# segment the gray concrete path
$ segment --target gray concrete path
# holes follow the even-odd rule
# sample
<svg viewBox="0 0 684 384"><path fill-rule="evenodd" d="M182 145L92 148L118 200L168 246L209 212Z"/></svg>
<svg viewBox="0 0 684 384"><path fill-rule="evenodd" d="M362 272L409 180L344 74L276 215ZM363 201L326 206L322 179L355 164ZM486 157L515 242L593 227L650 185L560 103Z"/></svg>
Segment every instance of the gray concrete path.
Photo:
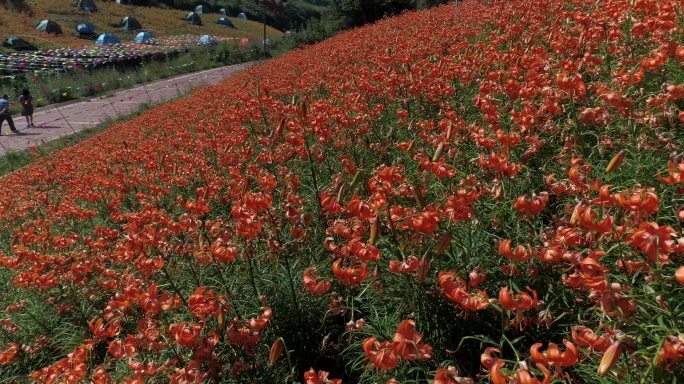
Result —
<svg viewBox="0 0 684 384"><path fill-rule="evenodd" d="M111 97L100 96L89 99L83 99L73 102L37 108L33 118L36 128L26 128L25 117L19 115L13 116L14 124L20 133L11 133L6 121L2 125L0 139L0 156L4 155L9 151L18 151L56 139L63 136L72 134L82 129L96 126L108 119L128 114L138 109L141 104L150 102L155 104L174 99L194 88L216 84L222 80L252 65L252 62L207 70L173 77L118 91Z"/></svg>

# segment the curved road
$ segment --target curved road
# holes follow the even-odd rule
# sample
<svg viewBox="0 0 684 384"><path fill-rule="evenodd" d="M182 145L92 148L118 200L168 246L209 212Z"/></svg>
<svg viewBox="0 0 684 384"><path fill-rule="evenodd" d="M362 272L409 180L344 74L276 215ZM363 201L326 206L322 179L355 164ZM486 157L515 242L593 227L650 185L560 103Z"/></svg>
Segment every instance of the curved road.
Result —
<svg viewBox="0 0 684 384"><path fill-rule="evenodd" d="M177 76L118 91L111 97L100 96L89 99L81 99L77 101L37 108L34 113L34 123L37 128L26 128L25 118L19 115L13 116L14 123L19 132L15 134L11 133L7 122L2 123L0 141L0 156L4 156L9 151L18 151L53 140L62 136L73 134L82 129L96 126L108 119L128 114L138 109L141 104L150 102L154 104L174 99L186 93L192 88L216 84L222 80L248 67L254 63L245 63Z"/></svg>

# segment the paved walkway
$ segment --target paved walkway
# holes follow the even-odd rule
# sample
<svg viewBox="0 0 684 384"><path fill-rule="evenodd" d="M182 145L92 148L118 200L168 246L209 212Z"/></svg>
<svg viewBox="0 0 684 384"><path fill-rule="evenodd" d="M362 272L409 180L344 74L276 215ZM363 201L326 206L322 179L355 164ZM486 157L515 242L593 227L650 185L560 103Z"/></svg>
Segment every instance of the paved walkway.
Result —
<svg viewBox="0 0 684 384"><path fill-rule="evenodd" d="M9 151L19 151L34 145L38 145L75 132L87 128L96 126L108 119L128 114L138 109L142 103L159 103L173 99L195 87L212 85L248 67L251 63L235 65L207 70L173 77L118 91L111 97L100 96L90 99L83 99L78 101L38 108L34 112L33 120L37 128L24 128L26 124L25 118L19 115L13 116L14 123L19 133L10 133L9 127L5 121L1 127L2 133L0 140L0 156L4 155Z"/></svg>

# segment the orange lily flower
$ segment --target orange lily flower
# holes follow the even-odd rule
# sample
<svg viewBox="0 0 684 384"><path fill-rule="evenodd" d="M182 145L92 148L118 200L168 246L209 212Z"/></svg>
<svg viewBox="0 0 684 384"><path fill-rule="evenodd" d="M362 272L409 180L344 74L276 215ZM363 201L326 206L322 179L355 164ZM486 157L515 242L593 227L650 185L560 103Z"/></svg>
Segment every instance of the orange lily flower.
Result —
<svg viewBox="0 0 684 384"><path fill-rule="evenodd" d="M501 373L500 370L504 364L504 360L497 359L488 370L490 374L490 378L493 384L507 384L508 382L514 379L510 377Z"/></svg>
<svg viewBox="0 0 684 384"><path fill-rule="evenodd" d="M415 271L419 269L420 264L420 260L415 256L409 256L406 260L402 261L394 260L390 260L389 264L389 268L391 272L396 273L404 273L402 274L410 273Z"/></svg>
<svg viewBox="0 0 684 384"><path fill-rule="evenodd" d="M531 217L536 214L544 210L546 207L549 197L548 192L543 192L538 195L534 195L528 200L526 195L521 196L516 199L513 206L515 210L525 214L525 217Z"/></svg>
<svg viewBox="0 0 684 384"><path fill-rule="evenodd" d="M549 372L542 364L537 364L537 368L543 372L545 378L541 381L534 376L526 369L521 368L517 370L514 376L514 383L519 384L551 384L551 377Z"/></svg>
<svg viewBox="0 0 684 384"><path fill-rule="evenodd" d="M304 373L305 384L341 384L343 380L339 379L328 379L329 373L324 371L320 371L317 373L312 367L309 371Z"/></svg>
<svg viewBox="0 0 684 384"><path fill-rule="evenodd" d="M498 241L497 245L497 249L500 254L506 258L511 260L520 261L526 261L530 259L533 255L532 249L528 243L527 249L522 245L518 245L513 251L511 247L512 240L509 239L507 240Z"/></svg>
<svg viewBox="0 0 684 384"><path fill-rule="evenodd" d="M592 330L583 326L573 326L572 328L571 335L574 341L579 345L584 347L588 347L592 350L599 351L606 351L610 345L610 339L605 335L599 338Z"/></svg>
<svg viewBox="0 0 684 384"><path fill-rule="evenodd" d="M662 348L659 352L659 357L656 365L661 365L663 362L668 361L674 364L676 361L684 359L684 341L680 337L674 336L668 336L663 344Z"/></svg>
<svg viewBox="0 0 684 384"><path fill-rule="evenodd" d="M481 363L485 368L486 370L491 371L493 366L497 363L500 359L496 357L492 357L491 354L494 352L500 352L499 348L489 347L485 349L485 351L481 354L480 359Z"/></svg>
<svg viewBox="0 0 684 384"><path fill-rule="evenodd" d="M455 275L455 272L440 272L438 278L445 295L451 300L455 302L464 308L471 311L479 311L489 307L489 297L485 291L479 291L474 294L469 293L465 288L466 284L461 278L454 279Z"/></svg>
<svg viewBox="0 0 684 384"><path fill-rule="evenodd" d="M99 318L93 318L89 321L88 325L91 331L96 339L103 339L109 337L113 337L119 334L121 330L120 324L114 322L110 323L105 326L103 319Z"/></svg>
<svg viewBox="0 0 684 384"><path fill-rule="evenodd" d="M683 286L684 286L684 266L680 266L677 270L675 274L675 278L678 283Z"/></svg>
<svg viewBox="0 0 684 384"><path fill-rule="evenodd" d="M511 297L509 293L508 287L504 287L500 292L499 299L500 304L506 309L510 311L515 311L516 313L515 324L522 325L523 316L522 315L523 310L528 310L534 308L538 301L537 292L528 287L527 288L532 294L532 296L524 292L520 292Z"/></svg>
<svg viewBox="0 0 684 384"><path fill-rule="evenodd" d="M458 376L458 371L449 369L440 369L436 372L433 384L472 384L474 383L473 379Z"/></svg>
<svg viewBox="0 0 684 384"><path fill-rule="evenodd" d="M360 241L360 239L356 238L351 241L348 245L351 252L356 256L362 260L367 261L376 261L380 259L381 253L379 249L373 245L364 243Z"/></svg>
<svg viewBox="0 0 684 384"><path fill-rule="evenodd" d="M610 187L613 185L607 184L601 186L599 190L599 197L590 201L591 204L596 206L603 207L609 207L613 206L615 202L613 200L612 196L610 192Z"/></svg>
<svg viewBox="0 0 684 384"><path fill-rule="evenodd" d="M207 315L218 319L218 317L221 309L220 302L225 302L226 298L223 296L218 296L218 298L212 289L207 291L205 286L201 286L196 289L195 293L190 296L188 300L188 307L195 316L201 319L205 319Z"/></svg>
<svg viewBox="0 0 684 384"><path fill-rule="evenodd" d="M395 368L398 363L397 356L390 342L386 341L382 343L378 342L375 337L368 337L363 342L363 348L368 359L377 367L382 370L389 370Z"/></svg>
<svg viewBox="0 0 684 384"><path fill-rule="evenodd" d="M537 362L546 366L553 366L557 376L562 368L563 367L567 367L576 364L578 360L578 351L574 344L564 338L563 343L566 347L566 351L561 352L557 344L549 343L547 349L544 353L538 352L543 343L535 343L530 349L532 358Z"/></svg>
<svg viewBox="0 0 684 384"><path fill-rule="evenodd" d="M669 258L668 254L674 252L676 248L676 243L671 237L677 233L671 226L660 226L654 222L642 222L638 229L634 230L633 234L629 236L625 239L627 243L640 249L647 255L650 262L658 262L669 263Z"/></svg>
<svg viewBox="0 0 684 384"><path fill-rule="evenodd" d="M526 293L522 292L517 293L514 297L511 297L509 293L508 287L506 285L500 292L499 296L499 300L503 307L508 310L513 311L518 311L526 309L532 309L537 303L538 299L537 292L528 287L526 288L532 293L532 297Z"/></svg>
<svg viewBox="0 0 684 384"><path fill-rule="evenodd" d="M659 207L659 199L653 188L644 189L640 187L638 187L633 190L624 190L614 195L614 200L627 211L646 214L650 214L658 211Z"/></svg>
<svg viewBox="0 0 684 384"><path fill-rule="evenodd" d="M8 348L0 354L0 365L4 365L10 362L14 357L18 351L19 350L19 346L15 343L10 343Z"/></svg>
<svg viewBox="0 0 684 384"><path fill-rule="evenodd" d="M554 247L543 248L537 256L537 260L538 259L543 262L556 264L561 261L563 256L563 253L560 247L556 246L552 246Z"/></svg>
<svg viewBox="0 0 684 384"><path fill-rule="evenodd" d="M319 280L317 276L313 273L316 269L316 267L309 267L304 271L303 278L304 285L308 291L317 296L320 296L328 292L332 287L330 279Z"/></svg>
<svg viewBox="0 0 684 384"><path fill-rule="evenodd" d="M672 161L668 161L668 166L669 176L666 178L661 175L658 170L658 179L662 182L666 184L677 184L681 183L684 184L684 178L682 178L682 173L684 173L684 163L682 163L675 165Z"/></svg>
<svg viewBox="0 0 684 384"><path fill-rule="evenodd" d="M91 380L93 384L111 384L114 382L111 378L107 373L104 367L105 366L99 365L93 370L93 374Z"/></svg>
<svg viewBox="0 0 684 384"><path fill-rule="evenodd" d="M469 273L469 277L470 281L469 280L468 285L472 287L476 287L485 281L487 277L486 271L480 266L478 266Z"/></svg>
<svg viewBox="0 0 684 384"><path fill-rule="evenodd" d="M247 323L248 327L256 331L263 329L268 323L272 316L272 312L271 307L265 306L260 308L263 313L259 316L255 318L251 318Z"/></svg>
<svg viewBox="0 0 684 384"><path fill-rule="evenodd" d="M173 336L179 345L184 346L193 346L197 340L200 334L205 328L198 324L189 324L189 328L186 328L186 322L183 322L179 324L171 324L168 329L169 333Z"/></svg>
<svg viewBox="0 0 684 384"><path fill-rule="evenodd" d="M392 346L395 352L404 360L419 360L429 358L432 347L427 344L420 344L423 335L414 329L415 323L413 320L403 320L400 324L394 336Z"/></svg>
<svg viewBox="0 0 684 384"><path fill-rule="evenodd" d="M334 276L338 279L344 284L350 285L357 284L361 282L367 278L369 273L368 267L365 262L359 260L355 265L351 266L345 268L340 266L343 260L342 258L338 258L333 264L332 268Z"/></svg>

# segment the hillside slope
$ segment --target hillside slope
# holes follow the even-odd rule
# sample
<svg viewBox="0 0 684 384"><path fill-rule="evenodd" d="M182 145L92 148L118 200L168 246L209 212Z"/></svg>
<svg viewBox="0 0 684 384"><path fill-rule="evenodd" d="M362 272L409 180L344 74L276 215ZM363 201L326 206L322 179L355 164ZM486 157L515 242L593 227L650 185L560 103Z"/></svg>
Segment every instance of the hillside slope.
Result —
<svg viewBox="0 0 684 384"><path fill-rule="evenodd" d="M313 17L319 18L322 12L328 9L329 0L293 0L287 1L287 7L278 4L272 0L267 0L266 17L267 23L282 29L291 28L302 25L309 19ZM251 19L256 19L261 20L261 5L263 2L252 0L211 0L198 2L194 0L158 0L158 2L177 9L192 10L200 3L209 6L213 11L225 7L233 17L242 11Z"/></svg>
<svg viewBox="0 0 684 384"><path fill-rule="evenodd" d="M132 40L137 32L120 30L120 23L123 17L132 16L139 20L144 29L159 37L188 34L199 35L209 34L209 35L241 38L246 37L260 42L263 38L263 26L259 22L242 20L232 17L228 17L238 29L233 29L215 23L221 15L217 13L201 15L203 26L194 26L184 20L187 11L123 5L110 1L95 1L98 12L80 11L75 6L77 1L45 0L30 0L21 8L13 7L14 11L10 12L10 7L5 4L5 11L0 12L1 38L3 39L9 36L20 36L42 48L56 48L66 46L79 46L93 42L80 38L75 29L75 25L86 22L93 23L96 27L96 33L112 33L124 40ZM64 35L58 37L35 30L35 26L43 19L50 19L61 25ZM282 36L282 32L267 26L267 38L278 41Z"/></svg>
<svg viewBox="0 0 684 384"><path fill-rule="evenodd" d="M684 377L684 196L684 34L679 0L510 0L490 3L468 1L383 20L256 66L223 83L143 114L72 148L50 154L35 149L36 162L0 180L0 260L1 308L0 369L8 383L30 375L37 382L151 382L464 384L633 383L671 383Z"/></svg>

